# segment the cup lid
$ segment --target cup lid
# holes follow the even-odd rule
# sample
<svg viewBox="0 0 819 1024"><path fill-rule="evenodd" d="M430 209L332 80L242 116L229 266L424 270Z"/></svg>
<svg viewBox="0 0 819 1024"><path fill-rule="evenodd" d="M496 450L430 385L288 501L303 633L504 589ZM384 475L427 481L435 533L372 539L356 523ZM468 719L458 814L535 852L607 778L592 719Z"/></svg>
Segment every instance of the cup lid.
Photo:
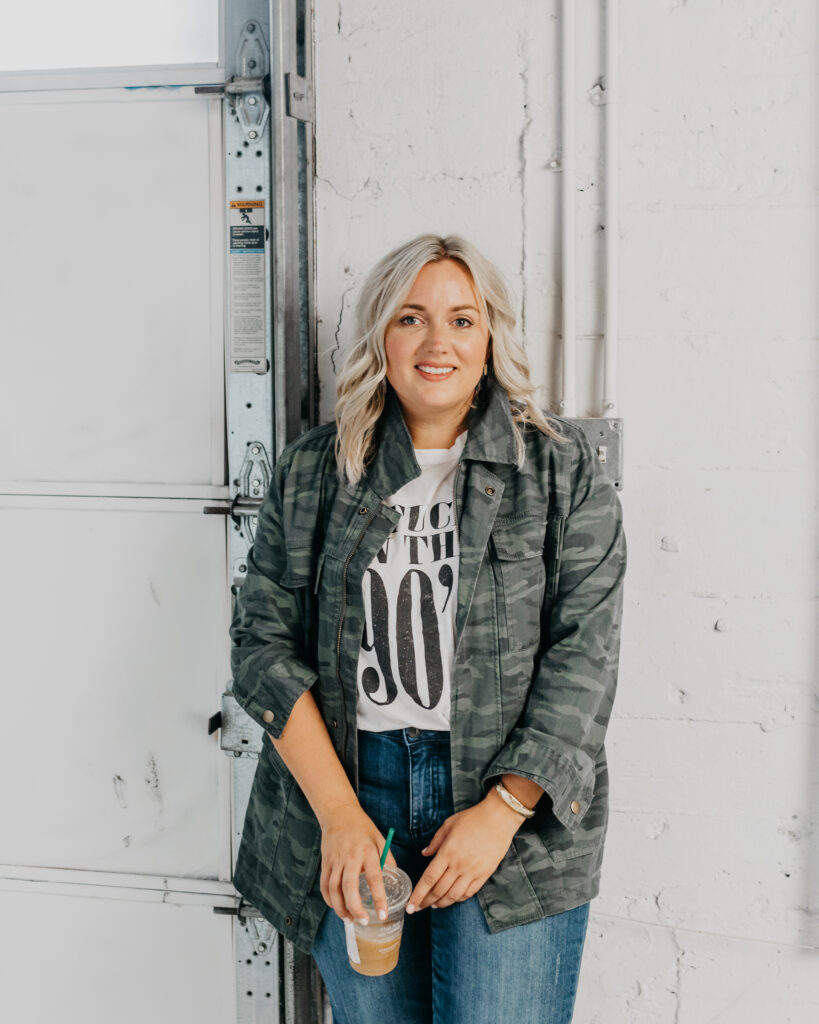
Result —
<svg viewBox="0 0 819 1024"><path fill-rule="evenodd" d="M388 865L382 869L382 873L386 894L389 912L404 907L412 890L412 883L410 878L402 869ZM361 873L359 879L359 890L364 908L368 911L374 910L374 901L365 874Z"/></svg>

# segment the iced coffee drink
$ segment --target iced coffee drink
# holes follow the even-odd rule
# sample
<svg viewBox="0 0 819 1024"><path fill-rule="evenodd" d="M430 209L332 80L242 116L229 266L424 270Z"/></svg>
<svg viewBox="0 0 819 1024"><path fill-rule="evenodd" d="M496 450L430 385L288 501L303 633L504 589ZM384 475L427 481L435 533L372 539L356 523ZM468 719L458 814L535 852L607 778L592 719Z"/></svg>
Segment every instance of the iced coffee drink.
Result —
<svg viewBox="0 0 819 1024"><path fill-rule="evenodd" d="M352 968L362 975L379 976L390 972L397 965L404 920L405 908L412 889L412 884L408 875L398 867L386 866L382 872L387 900L387 918L383 921L379 920L365 874L360 874L359 885L362 902L369 919L367 926L357 922L345 924L348 957Z"/></svg>

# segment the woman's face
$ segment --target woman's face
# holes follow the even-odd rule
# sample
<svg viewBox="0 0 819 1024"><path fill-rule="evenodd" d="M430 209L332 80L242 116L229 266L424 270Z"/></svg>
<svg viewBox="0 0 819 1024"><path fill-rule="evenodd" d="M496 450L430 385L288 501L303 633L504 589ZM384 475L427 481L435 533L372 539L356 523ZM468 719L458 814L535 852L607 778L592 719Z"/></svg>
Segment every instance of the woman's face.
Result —
<svg viewBox="0 0 819 1024"><path fill-rule="evenodd" d="M395 314L385 332L386 374L410 420L416 422L453 420L466 415L488 354L489 330L480 313L479 300L469 273L461 263L451 258L428 263L419 272L403 306Z"/></svg>

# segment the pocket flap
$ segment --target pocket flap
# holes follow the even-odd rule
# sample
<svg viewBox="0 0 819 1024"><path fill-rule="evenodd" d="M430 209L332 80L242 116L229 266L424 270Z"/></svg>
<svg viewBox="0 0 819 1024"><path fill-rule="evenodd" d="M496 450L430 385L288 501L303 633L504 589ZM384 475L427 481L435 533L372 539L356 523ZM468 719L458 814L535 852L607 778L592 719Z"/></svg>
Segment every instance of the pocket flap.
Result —
<svg viewBox="0 0 819 1024"><path fill-rule="evenodd" d="M499 558L505 560L521 560L543 555L546 520L544 516L536 516L525 516L502 522L495 521L492 532L492 539Z"/></svg>
<svg viewBox="0 0 819 1024"><path fill-rule="evenodd" d="M287 544L286 557L286 566L280 582L287 587L299 587L317 583L317 579L323 557L323 552L319 552L309 541L305 544L300 545L291 541Z"/></svg>

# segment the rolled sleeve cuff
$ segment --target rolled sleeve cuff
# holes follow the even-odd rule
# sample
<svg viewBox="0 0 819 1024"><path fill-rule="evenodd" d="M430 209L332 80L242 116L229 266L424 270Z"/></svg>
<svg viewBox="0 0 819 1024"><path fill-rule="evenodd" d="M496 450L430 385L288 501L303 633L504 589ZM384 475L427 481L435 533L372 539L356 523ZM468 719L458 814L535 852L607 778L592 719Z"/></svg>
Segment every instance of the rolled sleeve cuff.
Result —
<svg viewBox="0 0 819 1024"><path fill-rule="evenodd" d="M271 734L276 740L280 737L289 718L295 703L317 680L317 673L310 671L306 671L297 678L288 680L288 684L284 686L278 677L270 688L264 687L250 695L242 691L241 686L237 686L235 678L232 692L237 702L250 717L265 731Z"/></svg>
<svg viewBox="0 0 819 1024"><path fill-rule="evenodd" d="M521 731L520 735L514 736L498 754L482 776L483 789L487 792L493 779L506 773L518 775L536 782L551 797L553 812L558 821L572 833L579 827L592 801L596 775L594 763L582 750L569 750L566 744L553 738L533 739Z"/></svg>

